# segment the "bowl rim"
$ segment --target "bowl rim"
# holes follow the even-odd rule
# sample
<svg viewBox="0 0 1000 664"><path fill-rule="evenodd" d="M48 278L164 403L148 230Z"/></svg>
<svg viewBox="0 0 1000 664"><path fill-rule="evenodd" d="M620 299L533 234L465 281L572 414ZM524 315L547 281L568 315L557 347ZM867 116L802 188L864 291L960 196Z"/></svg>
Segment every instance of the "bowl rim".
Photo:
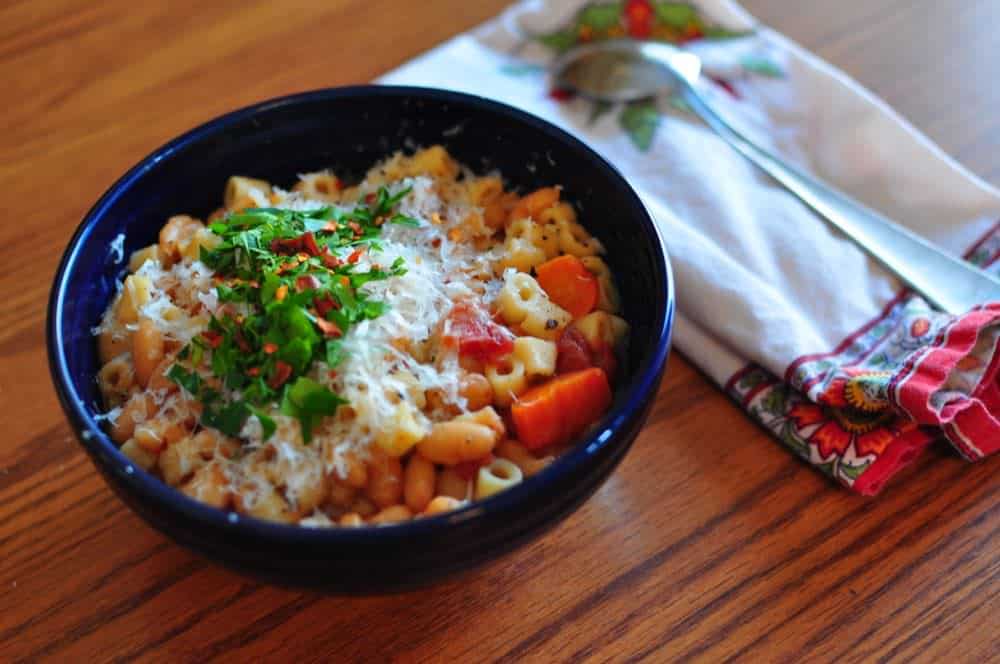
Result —
<svg viewBox="0 0 1000 664"><path fill-rule="evenodd" d="M544 486L572 473L611 442L617 427L640 416L647 397L652 400L668 355L675 307L674 282L666 245L647 207L619 170L581 140L551 122L501 102L476 95L429 87L368 84L318 89L268 99L212 118L156 148L115 181L82 218L66 247L56 270L47 308L46 343L51 377L62 407L80 443L91 457L102 457L105 462L102 472L113 471L144 501L151 501L184 517L235 536L274 539L305 544L392 541L436 534L458 524L511 510L531 500ZM448 513L396 524L391 527L369 526L355 528L311 527L273 522L212 507L189 497L131 462L101 427L74 386L68 368L62 331L63 305L71 274L89 236L116 201L138 180L161 161L207 137L258 114L303 103L367 96L420 97L437 102L461 104L471 109L506 116L567 144L571 150L586 153L620 183L632 198L630 208L643 211L636 217L648 238L655 239L661 251L654 266L666 287L665 300L656 303L655 332L657 337L653 352L643 358L622 404L608 412L586 438L567 451L543 471L509 490Z"/></svg>

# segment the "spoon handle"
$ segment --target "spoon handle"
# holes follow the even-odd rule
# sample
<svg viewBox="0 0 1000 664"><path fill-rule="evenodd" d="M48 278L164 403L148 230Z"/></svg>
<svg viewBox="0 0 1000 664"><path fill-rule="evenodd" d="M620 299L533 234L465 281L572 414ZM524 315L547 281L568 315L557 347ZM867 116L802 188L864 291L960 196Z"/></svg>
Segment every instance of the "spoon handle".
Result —
<svg viewBox="0 0 1000 664"><path fill-rule="evenodd" d="M756 144L722 118L693 86L684 80L680 91L685 101L716 133L744 156L770 175L816 213L837 228L934 306L950 314L964 313L977 305L1000 300L1000 282L969 264L940 250L921 237L849 197L843 193L794 167Z"/></svg>

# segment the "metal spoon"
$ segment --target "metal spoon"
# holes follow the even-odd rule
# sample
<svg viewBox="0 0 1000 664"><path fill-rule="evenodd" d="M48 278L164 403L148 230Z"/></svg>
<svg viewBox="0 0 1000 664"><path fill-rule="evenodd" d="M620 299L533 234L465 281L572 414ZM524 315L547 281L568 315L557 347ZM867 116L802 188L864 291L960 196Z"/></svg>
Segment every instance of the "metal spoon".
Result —
<svg viewBox="0 0 1000 664"><path fill-rule="evenodd" d="M675 91L704 122L734 148L774 178L816 213L837 228L933 305L950 314L964 313L977 305L1000 300L1000 282L970 264L943 252L918 235L870 209L830 186L790 165L753 142L716 113L697 89L696 83L700 75L701 63L697 56L666 44L625 40L611 40L581 46L567 53L555 63L553 71L557 85L593 99L608 102L625 102L648 98L668 90Z"/></svg>

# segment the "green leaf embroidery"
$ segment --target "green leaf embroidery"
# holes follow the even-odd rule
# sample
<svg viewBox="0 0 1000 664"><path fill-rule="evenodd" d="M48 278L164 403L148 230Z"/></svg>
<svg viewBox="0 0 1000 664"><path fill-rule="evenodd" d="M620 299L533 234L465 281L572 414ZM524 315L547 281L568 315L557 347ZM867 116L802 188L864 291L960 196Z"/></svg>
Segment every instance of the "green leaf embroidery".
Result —
<svg viewBox="0 0 1000 664"><path fill-rule="evenodd" d="M580 26L586 26L596 31L604 31L618 24L621 18L623 8L620 2L595 4L584 7L579 13L577 17L577 24Z"/></svg>
<svg viewBox="0 0 1000 664"><path fill-rule="evenodd" d="M974 265L981 267L985 265L992 252L990 251L988 247L980 247L969 257L968 261Z"/></svg>
<svg viewBox="0 0 1000 664"><path fill-rule="evenodd" d="M545 73L545 69L541 64L527 63L513 63L504 65L500 69L501 73L512 76L525 76Z"/></svg>
<svg viewBox="0 0 1000 664"><path fill-rule="evenodd" d="M835 470L836 472L837 458L833 459L835 460L825 463L815 465L817 469L827 475L836 478Z"/></svg>
<svg viewBox="0 0 1000 664"><path fill-rule="evenodd" d="M577 35L576 31L567 29L553 32L535 37L539 42L559 53L564 52L574 46L577 40Z"/></svg>
<svg viewBox="0 0 1000 664"><path fill-rule="evenodd" d="M810 454L810 447L808 441L804 440L796 431L794 425L790 420L785 422L781 429L779 436L781 441L785 443L794 453L803 458L808 459Z"/></svg>
<svg viewBox="0 0 1000 664"><path fill-rule="evenodd" d="M591 126L595 124L615 106L612 103L604 101L597 101L593 103L590 115L587 121L587 125Z"/></svg>
<svg viewBox="0 0 1000 664"><path fill-rule="evenodd" d="M769 391L761 400L762 407L769 413L775 416L783 415L786 411L787 399L787 393L783 388L778 387Z"/></svg>
<svg viewBox="0 0 1000 664"><path fill-rule="evenodd" d="M654 4L654 11L658 21L678 30L682 30L692 23L696 22L698 18L697 10L689 4L674 2L658 2Z"/></svg>
<svg viewBox="0 0 1000 664"><path fill-rule="evenodd" d="M668 102L671 107L679 111L686 113L691 112L691 108L681 95L677 94L673 94L668 97Z"/></svg>
<svg viewBox="0 0 1000 664"><path fill-rule="evenodd" d="M774 62L766 58L758 56L749 55L743 57L740 62L741 65L744 70L763 76L771 78L785 78L785 72Z"/></svg>
<svg viewBox="0 0 1000 664"><path fill-rule="evenodd" d="M758 371L751 371L740 378L738 385L741 391L750 391L761 383L765 379L762 373Z"/></svg>
<svg viewBox="0 0 1000 664"><path fill-rule="evenodd" d="M660 114L653 100L632 103L626 106L619 117L619 122L637 148L641 151L648 151L651 146L655 133L660 121Z"/></svg>
<svg viewBox="0 0 1000 664"><path fill-rule="evenodd" d="M721 27L715 26L702 28L705 39L712 40L723 40L744 38L752 35L754 31L736 31Z"/></svg>
<svg viewBox="0 0 1000 664"><path fill-rule="evenodd" d="M851 483L855 481L870 467L871 463L866 463L861 465L855 466L844 464L840 464L839 471L841 475Z"/></svg>

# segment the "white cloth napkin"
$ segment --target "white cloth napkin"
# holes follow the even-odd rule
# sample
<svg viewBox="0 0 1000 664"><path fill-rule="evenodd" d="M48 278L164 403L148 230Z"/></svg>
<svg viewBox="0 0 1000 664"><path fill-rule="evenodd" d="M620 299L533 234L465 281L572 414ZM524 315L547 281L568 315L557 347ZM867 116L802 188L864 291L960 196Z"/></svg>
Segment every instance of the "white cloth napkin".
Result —
<svg viewBox="0 0 1000 664"><path fill-rule="evenodd" d="M936 437L947 437L965 457L975 460L1000 448L1000 392L996 385L1000 308L988 307L955 319L932 311L923 300L903 293L896 280L744 159L671 99L608 108L552 90L545 68L558 51L585 40L622 36L679 42L701 55L706 65L705 90L719 110L762 144L947 249L1000 271L1000 195L945 154L878 99L842 73L756 21L729 0L701 0L692 4L639 0L622 3L536 0L518 3L488 23L443 44L381 78L379 82L449 88L496 99L540 116L579 136L621 170L649 206L666 240L676 280L679 313L675 330L675 345L795 452L848 487L870 495Z"/></svg>

